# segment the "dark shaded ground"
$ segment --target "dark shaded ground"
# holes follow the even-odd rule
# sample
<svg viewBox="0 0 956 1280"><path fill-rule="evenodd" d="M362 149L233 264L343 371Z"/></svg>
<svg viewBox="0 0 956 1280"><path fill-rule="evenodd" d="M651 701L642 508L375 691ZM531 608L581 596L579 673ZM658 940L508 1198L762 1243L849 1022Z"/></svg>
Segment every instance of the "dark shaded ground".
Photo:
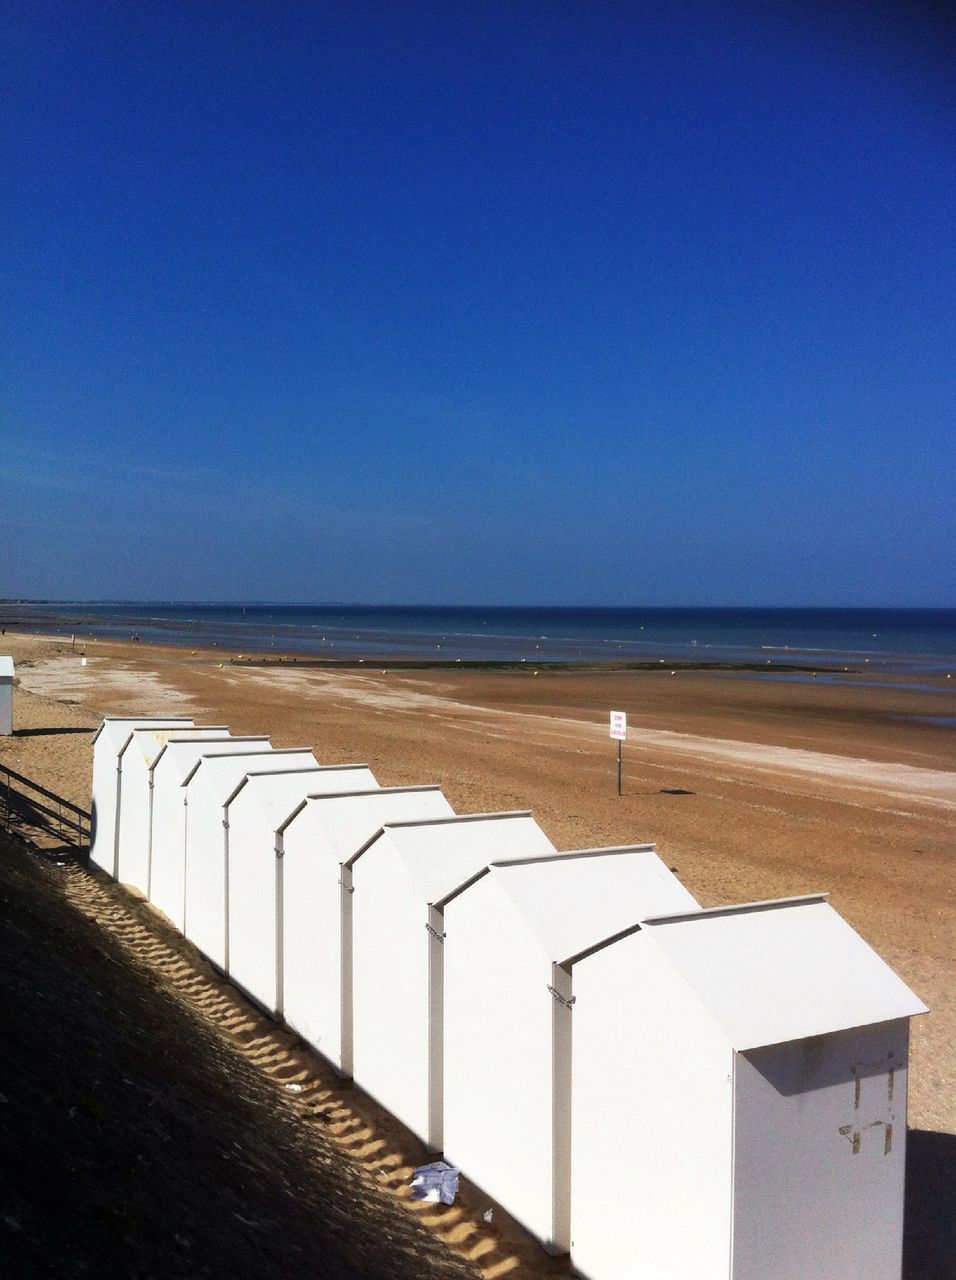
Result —
<svg viewBox="0 0 956 1280"><path fill-rule="evenodd" d="M120 1277L136 1280L171 1277L308 1278L473 1280L478 1273L451 1254L318 1131L323 1119L286 1104L260 1072L209 1025L174 1000L146 966L137 966L112 935L78 912L62 895L62 878L70 873L55 853L41 855L0 833L0 1000L4 1026L0 1050L0 1272L5 1277ZM953 1280L956 1275L956 1136L915 1130L909 1134L904 1280Z"/></svg>
<svg viewBox="0 0 956 1280"><path fill-rule="evenodd" d="M903 1280L956 1280L956 1136L946 1133L916 1130L909 1133L907 1140L907 1180Z"/></svg>
<svg viewBox="0 0 956 1280"><path fill-rule="evenodd" d="M223 1277L268 1280L273 1277L474 1279L476 1271L458 1259L319 1132L324 1120L287 1105L261 1073L222 1037L168 994L146 966L132 963L117 941L66 902L60 883L70 870L0 834L0 1109L0 1275L12 1277Z"/></svg>

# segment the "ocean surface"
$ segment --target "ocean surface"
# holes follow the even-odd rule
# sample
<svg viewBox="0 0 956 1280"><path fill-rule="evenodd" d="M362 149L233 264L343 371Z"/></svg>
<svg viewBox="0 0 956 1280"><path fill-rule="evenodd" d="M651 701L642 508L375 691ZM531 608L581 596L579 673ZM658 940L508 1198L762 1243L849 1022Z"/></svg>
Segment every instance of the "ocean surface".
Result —
<svg viewBox="0 0 956 1280"><path fill-rule="evenodd" d="M196 647L215 646L232 654L270 653L338 659L410 658L470 662L567 662L574 663L659 661L768 666L767 677L777 676L775 669L799 667L917 675L956 673L956 609L608 608L406 606L161 603L56 603L0 604L0 624L14 628L65 636L113 638Z"/></svg>

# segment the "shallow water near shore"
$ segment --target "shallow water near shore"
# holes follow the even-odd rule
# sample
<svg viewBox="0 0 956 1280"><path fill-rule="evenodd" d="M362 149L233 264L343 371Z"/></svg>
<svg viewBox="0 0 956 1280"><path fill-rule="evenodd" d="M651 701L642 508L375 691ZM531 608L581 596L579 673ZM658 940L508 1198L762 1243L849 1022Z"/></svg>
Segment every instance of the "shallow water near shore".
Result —
<svg viewBox="0 0 956 1280"><path fill-rule="evenodd" d="M657 660L832 670L866 664L869 673L946 674L956 669L956 609L539 608L535 607L209 604L197 603L43 603L0 605L0 623L45 634L127 640L134 636L145 642L259 653L274 652L335 658L403 658L483 662L562 662L578 664Z"/></svg>

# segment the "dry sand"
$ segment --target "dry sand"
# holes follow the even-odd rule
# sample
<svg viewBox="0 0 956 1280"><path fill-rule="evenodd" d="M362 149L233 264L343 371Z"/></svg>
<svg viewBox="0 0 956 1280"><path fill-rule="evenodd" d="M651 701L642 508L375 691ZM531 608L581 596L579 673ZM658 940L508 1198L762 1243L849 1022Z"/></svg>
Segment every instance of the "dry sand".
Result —
<svg viewBox="0 0 956 1280"><path fill-rule="evenodd" d="M827 890L833 903L932 1009L913 1023L909 1125L930 1135L956 1135L956 893L953 828L956 814L956 729L916 718L954 715L953 682L941 678L922 691L895 687L890 677L856 684L763 682L726 673L652 671L384 670L372 664L321 670L290 661L266 667L213 654L131 644L88 643L86 667L61 639L4 637L17 665L16 737L0 742L0 760L81 804L89 802L90 734L104 714L187 714L200 723L227 723L234 733L269 733L275 746L311 746L322 763L367 762L383 785L439 783L458 812L531 808L548 835L563 849L652 841L704 906ZM624 796L615 795L615 747L607 736L607 712L612 707L628 711Z"/></svg>

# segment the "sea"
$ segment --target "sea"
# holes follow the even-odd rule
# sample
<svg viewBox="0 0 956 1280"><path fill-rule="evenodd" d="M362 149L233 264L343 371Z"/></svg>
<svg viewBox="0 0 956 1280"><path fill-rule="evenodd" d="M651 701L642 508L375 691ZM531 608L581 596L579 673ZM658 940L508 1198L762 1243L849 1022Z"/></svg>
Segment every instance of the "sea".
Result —
<svg viewBox="0 0 956 1280"><path fill-rule="evenodd" d="M859 675L893 672L903 676L935 676L956 673L956 609L435 606L342 604L50 602L0 602L0 624L12 628L76 638L130 639L195 648L215 647L232 655L274 654L326 660L405 659L447 663L668 663L746 668L773 678L802 678L810 670L840 678L845 668Z"/></svg>

